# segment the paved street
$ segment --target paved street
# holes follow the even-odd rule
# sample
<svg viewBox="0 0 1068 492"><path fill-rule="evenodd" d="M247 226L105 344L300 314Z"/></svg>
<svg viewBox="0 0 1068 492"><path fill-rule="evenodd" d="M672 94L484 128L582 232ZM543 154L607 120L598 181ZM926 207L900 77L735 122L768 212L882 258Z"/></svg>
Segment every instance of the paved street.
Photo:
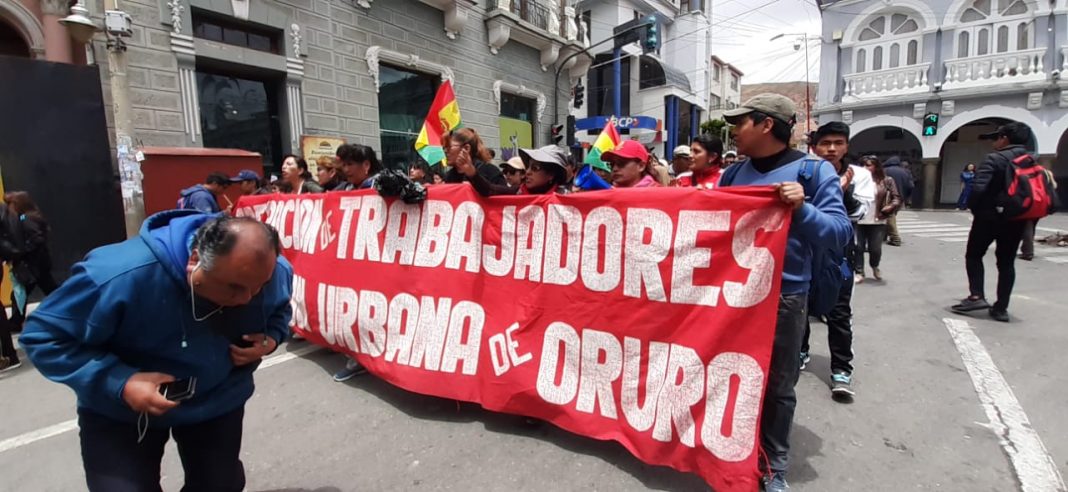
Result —
<svg viewBox="0 0 1068 492"><path fill-rule="evenodd" d="M1068 276L1068 249L1038 248L1035 262L1017 262L1018 280L1008 325L989 320L984 313L973 318L954 315L945 308L967 294L962 257L969 215L956 212L904 212L901 218L905 246L884 248L883 282L865 281L855 295L856 402L847 406L830 400L825 328L814 325L812 362L800 381L790 482L799 491L1020 490L1020 480L1056 491L1058 477L1030 469L1016 470L1012 464L1051 458L1062 476L1068 473L1068 423L1063 416L1068 403L1068 371L1065 290ZM460 490L706 490L698 477L640 463L617 444L578 437L549 426L528 428L516 417L485 412L476 406L407 393L366 376L342 384L331 381L330 374L343 365L343 358L297 342L283 348L257 373L258 392L247 407L243 456L250 491ZM45 381L29 365L0 379L0 478L0 491L71 491L84 489L74 417L74 397L65 387ZM164 461L164 490L178 490L182 483L180 464L172 444ZM1056 229L1068 231L1068 217L1058 216L1040 223L1039 238ZM993 286L993 251L988 256L988 285ZM982 378L984 393L977 393L972 374ZM1009 426L1007 431L991 425L991 416Z"/></svg>

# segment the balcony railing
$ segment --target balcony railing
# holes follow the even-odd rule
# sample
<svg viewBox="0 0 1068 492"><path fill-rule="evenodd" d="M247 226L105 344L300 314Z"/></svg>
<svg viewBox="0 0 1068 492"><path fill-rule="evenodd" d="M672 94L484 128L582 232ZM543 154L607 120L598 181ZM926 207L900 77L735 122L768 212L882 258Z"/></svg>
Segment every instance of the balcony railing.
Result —
<svg viewBox="0 0 1068 492"><path fill-rule="evenodd" d="M844 76L844 99L859 99L867 97L888 97L927 92L929 91L929 76L930 62L909 66L852 74Z"/></svg>
<svg viewBox="0 0 1068 492"><path fill-rule="evenodd" d="M1035 49L948 60L945 63L946 77L943 87L947 89L990 86L1008 83L1042 81L1046 76L1043 58L1046 51L1045 47Z"/></svg>

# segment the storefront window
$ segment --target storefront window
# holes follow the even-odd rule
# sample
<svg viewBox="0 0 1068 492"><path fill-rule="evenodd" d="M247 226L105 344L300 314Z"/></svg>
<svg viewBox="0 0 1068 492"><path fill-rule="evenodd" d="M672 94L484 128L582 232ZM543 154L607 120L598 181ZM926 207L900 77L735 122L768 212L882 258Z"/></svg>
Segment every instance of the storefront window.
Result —
<svg viewBox="0 0 1068 492"><path fill-rule="evenodd" d="M380 65L380 79L381 83L378 96L381 146L379 153L383 166L400 170L407 170L411 162L420 158L416 152L414 146L433 100L440 81L438 77L397 68L386 65Z"/></svg>
<svg viewBox="0 0 1068 492"><path fill-rule="evenodd" d="M261 153L264 165L268 172L279 170L282 152L278 97L278 81L252 80L201 71L196 72L203 143L205 147L241 149Z"/></svg>

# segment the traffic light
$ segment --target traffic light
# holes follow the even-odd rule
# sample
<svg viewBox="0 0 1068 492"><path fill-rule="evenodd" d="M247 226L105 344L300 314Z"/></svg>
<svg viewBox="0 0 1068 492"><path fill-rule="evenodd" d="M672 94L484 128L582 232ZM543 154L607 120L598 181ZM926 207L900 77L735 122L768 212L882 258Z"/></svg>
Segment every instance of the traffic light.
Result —
<svg viewBox="0 0 1068 492"><path fill-rule="evenodd" d="M651 15L645 19L646 27L644 28L641 42L643 51L643 54L647 54L658 51L661 45L660 25L655 15Z"/></svg>
<svg viewBox="0 0 1068 492"><path fill-rule="evenodd" d="M575 109L580 109L584 102L585 88L580 80L576 86L573 89L574 94L573 99L574 102L573 105Z"/></svg>
<svg viewBox="0 0 1068 492"><path fill-rule="evenodd" d="M575 116L569 115L566 121L566 143L568 147L574 147L576 144L575 136L576 132L576 120Z"/></svg>
<svg viewBox="0 0 1068 492"><path fill-rule="evenodd" d="M938 130L939 114L935 113L929 113L925 115L923 122L923 136L935 136Z"/></svg>
<svg viewBox="0 0 1068 492"><path fill-rule="evenodd" d="M551 127L551 140L554 145L560 145L564 137L564 124L553 124Z"/></svg>

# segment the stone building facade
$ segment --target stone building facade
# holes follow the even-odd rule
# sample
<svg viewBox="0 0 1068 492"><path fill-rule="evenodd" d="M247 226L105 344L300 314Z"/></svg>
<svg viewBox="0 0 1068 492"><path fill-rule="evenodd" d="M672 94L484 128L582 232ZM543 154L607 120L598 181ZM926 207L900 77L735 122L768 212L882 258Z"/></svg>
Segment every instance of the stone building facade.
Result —
<svg viewBox="0 0 1068 492"><path fill-rule="evenodd" d="M276 171L284 153L299 153L302 135L335 137L375 147L388 165L402 167L416 157L412 148L437 86L446 79L453 83L464 124L477 130L488 146L507 156L517 147L548 144L556 62L584 47L573 9L560 0L148 0L123 0L122 8L133 17L133 35L126 40L135 133L141 145L193 147L232 147L261 152L267 171ZM590 61L582 55L569 63L560 76L561 107L568 102L572 74L583 75ZM103 53L103 40L98 37L96 49Z"/></svg>

